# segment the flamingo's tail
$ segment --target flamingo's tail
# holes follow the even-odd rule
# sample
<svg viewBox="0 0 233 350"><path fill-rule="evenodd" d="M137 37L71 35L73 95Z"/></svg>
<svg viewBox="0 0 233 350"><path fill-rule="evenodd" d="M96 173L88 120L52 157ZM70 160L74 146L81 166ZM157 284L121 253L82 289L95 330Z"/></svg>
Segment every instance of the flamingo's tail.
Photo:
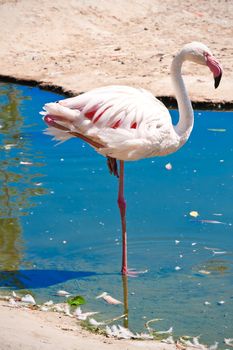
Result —
<svg viewBox="0 0 233 350"><path fill-rule="evenodd" d="M43 118L48 127L45 131L46 134L53 136L55 140L65 141L73 137L70 132L74 130L74 122L78 118L80 114L79 110L73 110L69 108L63 106L58 103L46 103L43 108L45 110L39 113L44 116Z"/></svg>

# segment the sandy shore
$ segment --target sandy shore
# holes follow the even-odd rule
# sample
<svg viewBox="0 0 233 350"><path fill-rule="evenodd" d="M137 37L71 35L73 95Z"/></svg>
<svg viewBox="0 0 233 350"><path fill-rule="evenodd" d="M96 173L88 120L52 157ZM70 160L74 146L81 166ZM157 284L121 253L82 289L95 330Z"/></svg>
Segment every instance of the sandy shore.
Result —
<svg viewBox="0 0 233 350"><path fill-rule="evenodd" d="M141 349L148 350L172 350L176 349L175 345L171 345L154 341L141 341L117 340L98 335L93 335L81 328L77 321L69 317L53 312L45 312L32 310L18 309L12 308L5 302L0 302L0 350L76 350L88 350L92 349L99 350L137 350Z"/></svg>
<svg viewBox="0 0 233 350"><path fill-rule="evenodd" d="M42 1L30 0L0 0L0 15L1 23L0 40L1 44L0 57L0 75L37 82L42 86L52 87L59 87L63 91L76 94L98 86L114 84L127 84L149 89L157 96L170 96L174 94L171 84L169 71L172 55L186 43L194 40L203 42L209 46L217 58L221 61L224 70L224 74L220 87L215 91L213 87L213 80L208 69L192 64L186 64L183 71L192 101L220 102L233 104L233 48L232 44L233 2L229 0L196 1L188 0L184 1L176 0L172 1L146 0L120 0L116 2L104 0L67 1L61 0Z"/></svg>
<svg viewBox="0 0 233 350"><path fill-rule="evenodd" d="M189 64L185 65L183 73L192 100L213 103L222 103L233 107L233 48L232 44L233 22L233 2L226 0L201 1L161 0L120 0L116 2L104 0L69 1L59 0L0 0L0 18L1 22L0 41L1 45L0 56L0 78L12 78L37 84L43 87L57 87L61 91L73 94L79 93L98 86L114 84L125 84L147 88L157 96L173 96L174 92L171 85L169 70L172 55L186 43L194 40L203 42L209 46L215 55L222 63L224 74L220 87L214 91L212 76L206 68ZM173 349L175 345L168 345L151 342L141 342L119 341L91 335L80 328L74 320L57 314L34 311L17 310L4 306L1 302L0 307L0 350L70 349L132 350L140 348L147 349Z"/></svg>

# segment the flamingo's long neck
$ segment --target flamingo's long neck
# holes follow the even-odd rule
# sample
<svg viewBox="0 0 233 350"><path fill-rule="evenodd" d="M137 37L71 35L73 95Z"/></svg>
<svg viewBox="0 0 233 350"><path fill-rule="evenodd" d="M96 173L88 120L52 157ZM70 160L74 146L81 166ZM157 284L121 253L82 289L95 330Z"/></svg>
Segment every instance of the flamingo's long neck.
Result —
<svg viewBox="0 0 233 350"><path fill-rule="evenodd" d="M188 138L192 130L194 121L193 111L191 103L181 74L181 68L184 61L184 54L182 51L176 55L172 62L171 69L171 75L173 83L179 111L179 120L177 124L174 128L179 137L185 142Z"/></svg>

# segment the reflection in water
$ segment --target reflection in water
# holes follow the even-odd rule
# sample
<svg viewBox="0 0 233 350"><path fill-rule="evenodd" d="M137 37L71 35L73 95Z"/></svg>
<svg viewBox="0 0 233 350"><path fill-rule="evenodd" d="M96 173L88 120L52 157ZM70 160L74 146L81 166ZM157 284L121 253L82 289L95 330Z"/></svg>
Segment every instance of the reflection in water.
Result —
<svg viewBox="0 0 233 350"><path fill-rule="evenodd" d="M0 221L0 263L3 267L3 263L7 270L11 270L17 268L20 255L21 247L20 235L21 229L20 225L18 220L14 218L1 218ZM10 254L11 258L10 260L6 259L8 254Z"/></svg>
<svg viewBox="0 0 233 350"><path fill-rule="evenodd" d="M39 157L41 161L41 156L32 152L30 139L24 135L24 130L30 126L25 126L25 119L21 112L21 104L30 97L22 96L22 94L14 85L2 83L0 91L0 185L1 183L0 192L0 269L4 271L12 271L7 275L1 276L1 285L8 285L17 286L21 285L17 279L17 271L22 261L23 255L22 226L21 228L20 216L27 215L29 210L34 204L32 201L34 195L46 193L42 187L38 188L35 178L42 175L35 173L36 168L41 167L41 162L36 162ZM31 167L30 173L28 167Z"/></svg>
<svg viewBox="0 0 233 350"><path fill-rule="evenodd" d="M123 322L123 326L126 328L130 327L129 326L129 320L128 322L129 316L128 298L128 276L124 275L122 275L122 284L123 288L124 304L124 314L125 316Z"/></svg>
<svg viewBox="0 0 233 350"><path fill-rule="evenodd" d="M223 274L226 272L228 272L230 268L229 266L229 262L224 260L216 259L211 259L209 260L208 260L205 266L206 270L212 272Z"/></svg>

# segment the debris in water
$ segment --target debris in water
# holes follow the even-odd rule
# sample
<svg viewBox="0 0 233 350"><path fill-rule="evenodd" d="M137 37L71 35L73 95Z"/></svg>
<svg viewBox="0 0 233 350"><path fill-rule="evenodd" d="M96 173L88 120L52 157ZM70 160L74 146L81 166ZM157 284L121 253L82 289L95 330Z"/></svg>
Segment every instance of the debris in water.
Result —
<svg viewBox="0 0 233 350"><path fill-rule="evenodd" d="M96 300L97 299L103 298L106 294L107 296L107 292L104 292L100 294L101 295L96 296Z"/></svg>
<svg viewBox="0 0 233 350"><path fill-rule="evenodd" d="M167 163L165 166L166 169L168 170L172 170L172 164L171 163Z"/></svg>
<svg viewBox="0 0 233 350"><path fill-rule="evenodd" d="M198 272L202 274L207 275L211 274L211 272L206 270L199 270Z"/></svg>
<svg viewBox="0 0 233 350"><path fill-rule="evenodd" d="M17 295L15 291L13 291L12 294L13 297L19 300L20 297Z"/></svg>
<svg viewBox="0 0 233 350"><path fill-rule="evenodd" d="M109 304L115 305L122 304L122 302L116 299L111 296L106 292L103 292L103 293L96 297L96 299L100 299L101 298L103 299Z"/></svg>
<svg viewBox="0 0 233 350"><path fill-rule="evenodd" d="M222 224L226 225L226 223L224 222L219 221L215 220L199 219L201 220L197 220L202 223L217 224Z"/></svg>
<svg viewBox="0 0 233 350"><path fill-rule="evenodd" d="M225 251L214 251L213 249L213 254L215 255L219 255L218 254L220 255L228 253Z"/></svg>
<svg viewBox="0 0 233 350"><path fill-rule="evenodd" d="M180 266L176 266L175 269L177 271L181 270L181 267Z"/></svg>
<svg viewBox="0 0 233 350"><path fill-rule="evenodd" d="M175 342L172 336L167 337L169 338L163 339L160 341L167 344L175 344ZM178 349L182 349L182 350L185 348L181 346L178 346L181 344L178 345L177 343L176 346Z"/></svg>
<svg viewBox="0 0 233 350"><path fill-rule="evenodd" d="M33 163L32 162L24 161L20 161L20 164L23 165L33 165Z"/></svg>
<svg viewBox="0 0 233 350"><path fill-rule="evenodd" d="M90 318L88 321L90 325L94 326L98 326L106 324L103 322L99 322L94 319L95 318Z"/></svg>
<svg viewBox="0 0 233 350"><path fill-rule="evenodd" d="M221 249L217 248L209 247L205 246L204 249L212 251L219 250Z"/></svg>
<svg viewBox="0 0 233 350"><path fill-rule="evenodd" d="M218 342L214 342L216 343L208 347L208 350L216 350L218 347Z"/></svg>
<svg viewBox="0 0 233 350"><path fill-rule="evenodd" d="M67 297L71 295L72 294L64 290L60 290L55 294L58 296L63 296Z"/></svg>
<svg viewBox="0 0 233 350"><path fill-rule="evenodd" d="M195 218L199 216L199 213L196 211L191 211L189 214L190 216L195 217Z"/></svg>
<svg viewBox="0 0 233 350"><path fill-rule="evenodd" d="M104 296L103 298L107 303L115 305L120 304L122 304L122 302L114 298L109 295Z"/></svg>
<svg viewBox="0 0 233 350"><path fill-rule="evenodd" d="M206 350L206 346L200 343L199 342L199 336L195 337L194 338L193 336L192 341L184 339L187 337L180 337L180 341L187 346L190 347L203 350Z"/></svg>
<svg viewBox="0 0 233 350"><path fill-rule="evenodd" d="M108 337L115 337L119 339L153 339L153 336L149 335L151 334L143 333L140 334L136 333L136 334L132 332L127 328L124 327L120 325L114 325L110 326L106 326L105 330Z"/></svg>
<svg viewBox="0 0 233 350"><path fill-rule="evenodd" d="M156 318L154 319L149 320L145 323L145 327L150 331L154 330L153 329L153 328L150 327L149 324L155 322L161 321L164 319Z"/></svg>
<svg viewBox="0 0 233 350"><path fill-rule="evenodd" d="M34 305L36 304L35 300L32 295L28 294L27 294L21 298L21 300L22 302Z"/></svg>
<svg viewBox="0 0 233 350"><path fill-rule="evenodd" d="M13 147L17 146L17 144L5 144L7 145L3 145L3 147L5 150L9 150Z"/></svg>
<svg viewBox="0 0 233 350"><path fill-rule="evenodd" d="M173 327L171 327L166 331L156 331L156 334L171 334L173 331Z"/></svg>
<svg viewBox="0 0 233 350"><path fill-rule="evenodd" d="M77 307L75 311L74 312L74 316L75 316L80 320L85 320L89 317L93 315L100 313L98 312L87 312L83 313L80 307Z"/></svg>
<svg viewBox="0 0 233 350"><path fill-rule="evenodd" d="M210 131L215 132L226 132L226 129L222 128L209 128L206 130Z"/></svg>
<svg viewBox="0 0 233 350"><path fill-rule="evenodd" d="M233 338L224 338L225 345L226 344L230 346L233 347Z"/></svg>

